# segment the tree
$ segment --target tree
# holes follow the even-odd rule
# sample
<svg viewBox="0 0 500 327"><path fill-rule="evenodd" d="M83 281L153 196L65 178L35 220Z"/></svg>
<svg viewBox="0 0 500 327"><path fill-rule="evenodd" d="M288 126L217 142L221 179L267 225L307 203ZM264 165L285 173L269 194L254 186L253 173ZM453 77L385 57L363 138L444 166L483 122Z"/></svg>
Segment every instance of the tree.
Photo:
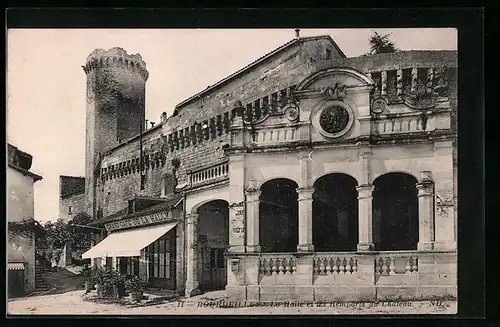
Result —
<svg viewBox="0 0 500 327"><path fill-rule="evenodd" d="M91 239L89 231L84 227L90 223L91 217L85 213L79 213L69 222L59 219L55 222L48 221L43 226L44 232L44 237L37 244L37 250L40 254L45 256L49 261L53 258L57 259L60 255L61 250L69 241L71 244L73 253L77 256L89 249L91 245Z"/></svg>
<svg viewBox="0 0 500 327"><path fill-rule="evenodd" d="M395 45L390 39L391 34L389 34L381 35L374 31L374 34L370 37L369 41L370 47L370 54L393 53L398 51L398 50Z"/></svg>

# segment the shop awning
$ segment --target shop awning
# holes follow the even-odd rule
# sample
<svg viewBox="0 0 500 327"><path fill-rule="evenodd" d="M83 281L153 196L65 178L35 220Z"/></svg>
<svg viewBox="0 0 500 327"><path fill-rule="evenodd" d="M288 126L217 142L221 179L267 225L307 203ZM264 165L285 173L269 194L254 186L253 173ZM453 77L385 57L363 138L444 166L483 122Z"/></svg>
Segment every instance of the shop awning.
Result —
<svg viewBox="0 0 500 327"><path fill-rule="evenodd" d="M8 270L25 270L25 268L24 263L16 263L8 262Z"/></svg>
<svg viewBox="0 0 500 327"><path fill-rule="evenodd" d="M159 225L148 227L138 228L130 230L120 231L114 232L82 255L83 260L84 259L106 257L127 257L140 256L140 251L158 239L176 226L177 222Z"/></svg>

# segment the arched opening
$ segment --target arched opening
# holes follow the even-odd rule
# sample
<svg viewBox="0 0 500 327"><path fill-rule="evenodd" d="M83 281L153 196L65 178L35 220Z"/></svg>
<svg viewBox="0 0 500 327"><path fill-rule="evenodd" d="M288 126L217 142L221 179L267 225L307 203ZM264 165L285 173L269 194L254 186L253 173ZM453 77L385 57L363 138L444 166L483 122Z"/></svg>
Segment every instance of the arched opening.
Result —
<svg viewBox="0 0 500 327"><path fill-rule="evenodd" d="M296 252L298 243L298 195L296 191L298 187L297 183L288 179L276 179L265 182L261 187L261 191L259 209L259 233L261 252Z"/></svg>
<svg viewBox="0 0 500 327"><path fill-rule="evenodd" d="M313 241L314 247L316 252L333 251L356 251L358 240L358 204L356 187L357 183L356 179L348 175L340 173L331 173L320 178L314 183L313 206L312 216L313 222Z"/></svg>
<svg viewBox="0 0 500 327"><path fill-rule="evenodd" d="M229 243L229 211L228 202L223 200L214 200L202 205L197 209L198 217L198 279L200 282L200 290L203 291L224 289L227 284L226 261L224 255Z"/></svg>
<svg viewBox="0 0 500 327"><path fill-rule="evenodd" d="M405 173L389 173L378 177L374 182L373 205L373 239L376 249L381 250L416 250L418 239L418 203L416 186L417 182L417 178Z"/></svg>

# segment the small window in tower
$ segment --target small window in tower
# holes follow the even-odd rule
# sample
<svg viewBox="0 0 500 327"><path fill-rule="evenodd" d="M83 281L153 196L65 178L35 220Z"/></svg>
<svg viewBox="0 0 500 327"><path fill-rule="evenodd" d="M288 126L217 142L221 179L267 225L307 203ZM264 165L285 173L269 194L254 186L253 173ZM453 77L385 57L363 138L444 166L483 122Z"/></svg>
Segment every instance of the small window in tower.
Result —
<svg viewBox="0 0 500 327"><path fill-rule="evenodd" d="M326 49L326 60L331 60L332 58L332 51L330 49Z"/></svg>
<svg viewBox="0 0 500 327"><path fill-rule="evenodd" d="M69 206L68 209L68 215L71 215L72 213L72 206Z"/></svg>

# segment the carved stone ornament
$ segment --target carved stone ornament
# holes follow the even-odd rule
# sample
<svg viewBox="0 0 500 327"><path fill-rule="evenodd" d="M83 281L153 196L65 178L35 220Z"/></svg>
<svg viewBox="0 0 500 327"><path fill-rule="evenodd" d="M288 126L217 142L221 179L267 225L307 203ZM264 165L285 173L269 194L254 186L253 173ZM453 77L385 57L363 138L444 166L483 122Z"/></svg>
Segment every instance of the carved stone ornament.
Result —
<svg viewBox="0 0 500 327"><path fill-rule="evenodd" d="M289 105L285 110L285 115L288 120L292 122L294 122L298 120L299 116L299 109L297 106L293 105Z"/></svg>
<svg viewBox="0 0 500 327"><path fill-rule="evenodd" d="M371 111L376 114L379 114L386 110L387 106L387 101L383 98L376 98L372 103L371 107Z"/></svg>
<svg viewBox="0 0 500 327"><path fill-rule="evenodd" d="M354 122L354 115L353 111L349 105L342 101L331 101L312 113L311 122L316 130L325 137L331 139L340 137L346 134L351 128Z"/></svg>
<svg viewBox="0 0 500 327"><path fill-rule="evenodd" d="M322 94L326 99L331 101L336 100L340 100L344 98L346 94L346 90L347 86L339 83L334 83L333 86L329 86L323 90L322 89Z"/></svg>
<svg viewBox="0 0 500 327"><path fill-rule="evenodd" d="M320 116L320 120L319 120L321 128L328 133L332 134L336 134L344 130L348 126L349 122L349 114L347 110L343 107L339 106L333 106L325 109L321 112Z"/></svg>

